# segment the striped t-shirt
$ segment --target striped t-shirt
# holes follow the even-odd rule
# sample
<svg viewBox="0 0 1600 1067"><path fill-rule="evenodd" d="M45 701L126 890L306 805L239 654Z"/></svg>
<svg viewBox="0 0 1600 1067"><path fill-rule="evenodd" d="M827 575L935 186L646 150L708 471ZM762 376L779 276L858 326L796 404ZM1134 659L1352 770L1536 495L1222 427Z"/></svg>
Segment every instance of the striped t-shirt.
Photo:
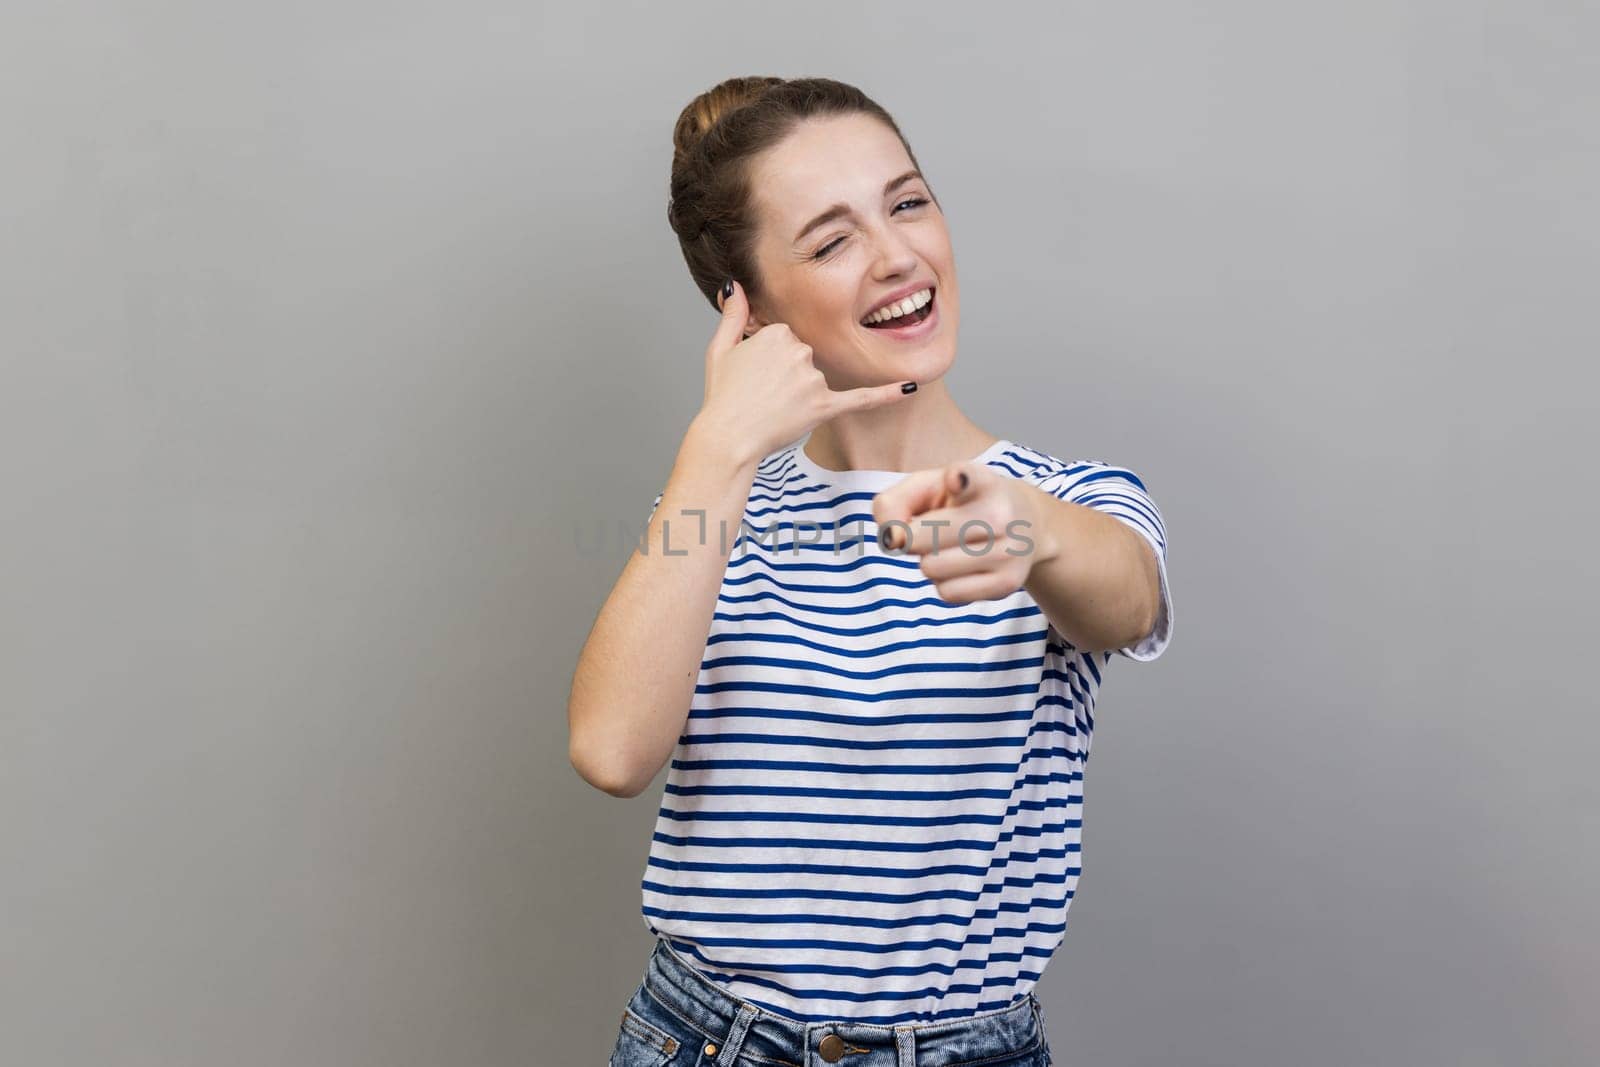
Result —
<svg viewBox="0 0 1600 1067"><path fill-rule="evenodd" d="M760 462L719 594L685 728L673 753L641 886L643 922L730 995L794 1020L890 1023L934 1021L1008 1006L1031 990L1065 935L1067 913L1080 873L1083 779L1097 694L1113 652L1079 653L1021 588L1002 599L946 604L918 568L921 556L879 548L871 498L905 477L905 472L821 469L804 454L802 440ZM1094 460L1066 462L1002 438L972 461L1119 518L1150 541L1159 563L1162 608L1152 633L1115 654L1141 661L1157 659L1171 638L1164 521L1134 472ZM943 528L939 544L953 544L953 529Z"/></svg>

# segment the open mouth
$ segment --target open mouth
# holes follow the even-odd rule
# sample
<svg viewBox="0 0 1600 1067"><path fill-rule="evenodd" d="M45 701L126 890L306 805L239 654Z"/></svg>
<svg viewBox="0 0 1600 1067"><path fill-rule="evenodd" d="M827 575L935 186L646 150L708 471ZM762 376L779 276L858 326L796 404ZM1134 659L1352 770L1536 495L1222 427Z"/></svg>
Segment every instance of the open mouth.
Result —
<svg viewBox="0 0 1600 1067"><path fill-rule="evenodd" d="M915 325L925 320L932 314L937 293L936 288L929 286L929 299L923 306L898 317L881 321L863 322L862 325L869 329L885 329L890 330L901 329Z"/></svg>

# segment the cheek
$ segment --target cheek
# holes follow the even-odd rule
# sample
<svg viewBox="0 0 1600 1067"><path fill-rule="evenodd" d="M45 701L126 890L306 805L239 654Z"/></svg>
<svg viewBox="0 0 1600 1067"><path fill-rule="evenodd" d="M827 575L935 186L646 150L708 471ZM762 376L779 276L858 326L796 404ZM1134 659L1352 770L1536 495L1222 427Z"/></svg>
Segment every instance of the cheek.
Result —
<svg viewBox="0 0 1600 1067"><path fill-rule="evenodd" d="M834 294L814 305L811 321L821 332L843 333L848 332L855 321L855 292L853 288L848 294Z"/></svg>

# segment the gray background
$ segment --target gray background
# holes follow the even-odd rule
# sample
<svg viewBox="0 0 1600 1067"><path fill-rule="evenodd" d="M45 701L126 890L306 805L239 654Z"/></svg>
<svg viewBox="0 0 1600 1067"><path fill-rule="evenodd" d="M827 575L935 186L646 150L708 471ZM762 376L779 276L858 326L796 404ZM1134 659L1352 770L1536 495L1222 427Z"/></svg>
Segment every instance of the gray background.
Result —
<svg viewBox="0 0 1600 1067"><path fill-rule="evenodd" d="M1593 634L1596 281L1600 273L1600 16L1593 4L1465 0L872 6L102 2L5 5L0 53L0 1060L7 1064L476 1065L602 1063L650 948L638 891L660 788L623 802L585 786L567 763L565 701L577 652L628 548L582 551L573 531L595 522L638 529L699 400L712 314L692 288L664 216L672 120L694 94L731 74L829 75L859 84L897 115L942 196L965 297L953 392L981 426L1066 458L1103 457L1141 472L1169 523L1176 641L1157 664L1112 663L1087 787L1086 870L1066 941L1039 986L1062 1065L1581 1064L1599 1056L1597 705L1587 684Z"/></svg>

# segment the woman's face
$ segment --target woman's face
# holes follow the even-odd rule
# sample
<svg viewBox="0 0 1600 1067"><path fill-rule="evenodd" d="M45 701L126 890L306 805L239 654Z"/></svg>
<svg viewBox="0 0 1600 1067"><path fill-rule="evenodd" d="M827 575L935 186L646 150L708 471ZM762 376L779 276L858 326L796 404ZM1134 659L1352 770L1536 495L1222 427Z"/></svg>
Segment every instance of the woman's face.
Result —
<svg viewBox="0 0 1600 1067"><path fill-rule="evenodd" d="M854 114L809 120L755 162L752 193L760 224L755 254L764 289L753 302L750 330L781 321L813 349L813 361L836 389L912 379L924 384L943 375L954 360L959 311L959 294L948 228L927 184L915 170L897 135L871 115ZM905 289L933 289L928 321L908 332L876 329L862 323L870 311ZM844 211L813 226L814 219L840 204Z"/></svg>

